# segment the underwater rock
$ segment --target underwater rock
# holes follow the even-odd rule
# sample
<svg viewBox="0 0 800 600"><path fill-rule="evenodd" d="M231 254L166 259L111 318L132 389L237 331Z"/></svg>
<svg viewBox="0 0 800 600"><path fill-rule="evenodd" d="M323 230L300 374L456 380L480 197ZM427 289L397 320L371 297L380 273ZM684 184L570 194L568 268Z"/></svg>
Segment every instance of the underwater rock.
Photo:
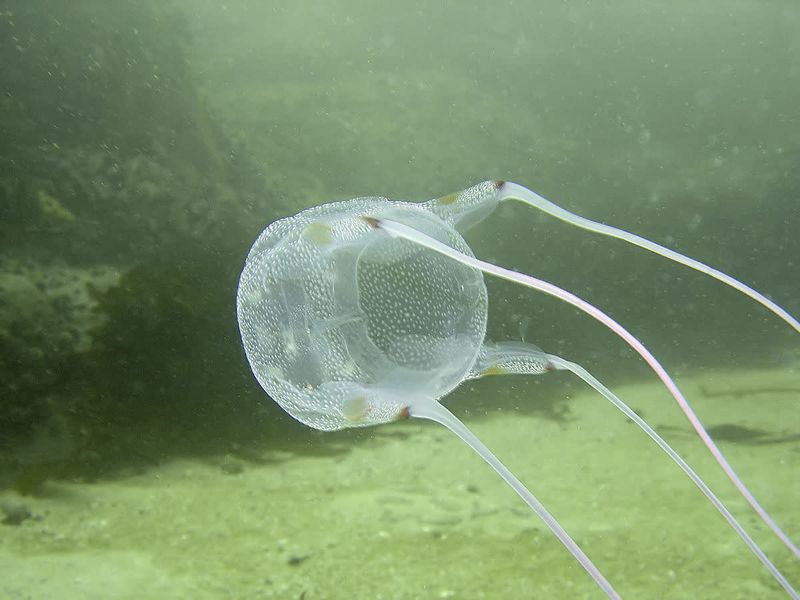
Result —
<svg viewBox="0 0 800 600"><path fill-rule="evenodd" d="M4 518L0 522L5 525L18 526L26 520L33 518L37 519L26 505L10 500L5 500L0 503L0 510L4 514Z"/></svg>
<svg viewBox="0 0 800 600"><path fill-rule="evenodd" d="M0 448L10 445L19 434L24 435L35 427L36 423L51 412L50 404L57 403L67 377L68 366L75 355L88 349L91 344L90 332L104 317L95 311L97 302L93 295L116 284L120 270L110 267L81 268L62 264L43 264L28 260L2 259L0 263L0 394L4 399L4 409L0 415Z"/></svg>
<svg viewBox="0 0 800 600"><path fill-rule="evenodd" d="M19 455L26 446L53 448L54 456L37 455L41 465L64 459L63 446L51 440L61 434L76 454L66 457L70 467L45 470L72 477L72 465L86 465L85 456L102 456L107 464L110 454L152 462L158 453L146 446L182 439L173 428L192 427L211 405L226 413L226 401L212 396L237 389L240 368L231 295L243 246L280 207L264 190L264 177L241 144L225 134L198 91L186 52L192 40L182 15L159 1L149 0L121 7L98 0L34 3L12 0L0 16L0 53L11 57L0 73L4 93L0 99L0 287L0 394L5 405L0 418L0 472L6 474L24 462Z"/></svg>
<svg viewBox="0 0 800 600"><path fill-rule="evenodd" d="M115 267L104 266L80 267L63 264L43 264L32 261L23 261L12 259L0 259L0 290L2 297L0 304L0 338L7 338L7 343L19 343L23 341L18 338L12 338L12 332L18 336L20 331L28 331L32 334L24 341L29 350L38 347L40 353L58 352L69 353L84 351L90 347L89 331L97 325L101 316L96 313L96 295L118 284L121 271ZM46 337L46 347L30 343L35 336Z"/></svg>

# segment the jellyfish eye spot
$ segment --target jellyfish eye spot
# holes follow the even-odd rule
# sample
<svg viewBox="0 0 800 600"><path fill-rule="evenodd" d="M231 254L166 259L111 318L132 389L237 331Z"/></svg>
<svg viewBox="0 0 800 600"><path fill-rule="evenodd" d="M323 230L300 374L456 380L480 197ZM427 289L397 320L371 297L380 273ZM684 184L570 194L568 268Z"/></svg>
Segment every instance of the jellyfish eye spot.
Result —
<svg viewBox="0 0 800 600"><path fill-rule="evenodd" d="M441 205L449 205L454 204L460 199L461 192L455 192L450 194L449 194L438 199L438 203Z"/></svg>
<svg viewBox="0 0 800 600"><path fill-rule="evenodd" d="M323 245L331 243L332 239L331 227L325 223L314 222L306 226L301 233L302 237L308 241L319 245Z"/></svg>
<svg viewBox="0 0 800 600"><path fill-rule="evenodd" d="M491 366L481 371L480 376L484 377L485 376L499 375L503 375L508 373L508 371L502 367L498 366Z"/></svg>
<svg viewBox="0 0 800 600"><path fill-rule="evenodd" d="M345 400L342 405L342 413L347 420L353 422L359 422L365 417L369 409L369 404L367 398L363 396L356 396Z"/></svg>

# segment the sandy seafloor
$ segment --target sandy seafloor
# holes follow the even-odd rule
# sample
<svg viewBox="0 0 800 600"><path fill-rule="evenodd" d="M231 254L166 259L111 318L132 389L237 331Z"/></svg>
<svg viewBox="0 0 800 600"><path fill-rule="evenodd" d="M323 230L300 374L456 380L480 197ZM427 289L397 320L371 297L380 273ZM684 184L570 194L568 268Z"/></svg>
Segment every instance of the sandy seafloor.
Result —
<svg viewBox="0 0 800 600"><path fill-rule="evenodd" d="M330 599L497 598L600 598L604 596L517 496L457 438L434 423L408 422L371 429L368 435L328 434L330 452L235 454L199 461L185 459L91 484L48 483L38 498L20 498L4 491L1 500L24 503L35 516L16 526L0 526L0 597L5 599L250 598ZM558 422L507 410L465 420L555 514L625 598L767 599L787 597L703 497L639 430L592 392L574 396L569 420ZM730 424L771 432L766 444L720 441L720 446L759 498L796 541L800 538L800 373L785 370L744 373L712 373L679 381L708 426ZM716 469L660 385L642 384L615 390L663 433L712 485L793 582L800 587L800 564L760 525Z"/></svg>

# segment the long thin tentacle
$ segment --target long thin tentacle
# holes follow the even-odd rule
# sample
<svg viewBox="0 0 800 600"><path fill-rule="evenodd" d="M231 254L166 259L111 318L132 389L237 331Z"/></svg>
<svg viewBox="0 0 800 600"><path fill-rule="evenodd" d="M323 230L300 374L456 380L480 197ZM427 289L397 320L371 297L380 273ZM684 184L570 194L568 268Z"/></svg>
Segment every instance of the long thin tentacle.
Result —
<svg viewBox="0 0 800 600"><path fill-rule="evenodd" d="M448 428L468 445L487 463L491 466L540 518L575 558L611 600L620 600L620 596L591 560L542 504L480 440L454 415L436 400L412 404L409 408L410 416L432 420Z"/></svg>
<svg viewBox="0 0 800 600"><path fill-rule="evenodd" d="M550 364L557 369L569 370L602 395L627 417L637 425L669 456L700 490L768 570L793 599L800 598L797 592L783 575L720 500L700 477L668 443L634 411L629 407L618 397L581 366L554 355L546 354Z"/></svg>
<svg viewBox="0 0 800 600"><path fill-rule="evenodd" d="M365 217L364 220L373 227L383 230L393 236L402 238L435 251L456 261L491 275L514 282L558 298L585 312L606 326L619 336L641 356L656 374L671 394L696 432L721 468L758 515L793 553L800 558L800 551L757 500L737 474L708 433L697 415L676 384L663 367L644 345L625 328L604 312L573 294L548 282L465 255L419 231L395 221Z"/></svg>
<svg viewBox="0 0 800 600"><path fill-rule="evenodd" d="M498 182L498 190L499 200L516 200L537 208L559 219L578 227L622 240L667 258L696 270L720 281L739 291L764 306L800 333L800 322L780 306L756 290L736 279L703 263L637 235L615 227L596 222L568 211L529 189L511 182Z"/></svg>

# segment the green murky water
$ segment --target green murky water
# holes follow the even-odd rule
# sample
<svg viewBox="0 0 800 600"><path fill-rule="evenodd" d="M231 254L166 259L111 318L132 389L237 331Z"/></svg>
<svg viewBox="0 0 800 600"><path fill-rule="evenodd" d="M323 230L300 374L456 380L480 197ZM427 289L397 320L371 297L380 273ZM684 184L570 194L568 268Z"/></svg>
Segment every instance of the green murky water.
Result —
<svg viewBox="0 0 800 600"><path fill-rule="evenodd" d="M327 435L294 424L253 382L238 339L234 305L236 282L247 250L266 223L310 205L365 195L424 201L493 177L520 182L577 213L634 231L718 267L761 290L796 316L800 312L799 239L800 9L793 2L546 2L454 3L191 1L125 3L0 1L0 418L0 596L11 598L595 598L603 595L511 491L445 429L414 422ZM800 470L800 358L796 333L744 297L679 266L509 204L465 236L478 256L558 284L605 309L641 338L674 375L738 471L775 518L797 540ZM639 431L572 379L559 374L540 378L486 379L460 389L447 404L538 494L626 598L787 598L702 497ZM633 406L694 465L795 585L800 585L798 562L750 515L647 370L613 335L556 301L502 282L489 281L491 339L523 339L583 364Z"/></svg>

